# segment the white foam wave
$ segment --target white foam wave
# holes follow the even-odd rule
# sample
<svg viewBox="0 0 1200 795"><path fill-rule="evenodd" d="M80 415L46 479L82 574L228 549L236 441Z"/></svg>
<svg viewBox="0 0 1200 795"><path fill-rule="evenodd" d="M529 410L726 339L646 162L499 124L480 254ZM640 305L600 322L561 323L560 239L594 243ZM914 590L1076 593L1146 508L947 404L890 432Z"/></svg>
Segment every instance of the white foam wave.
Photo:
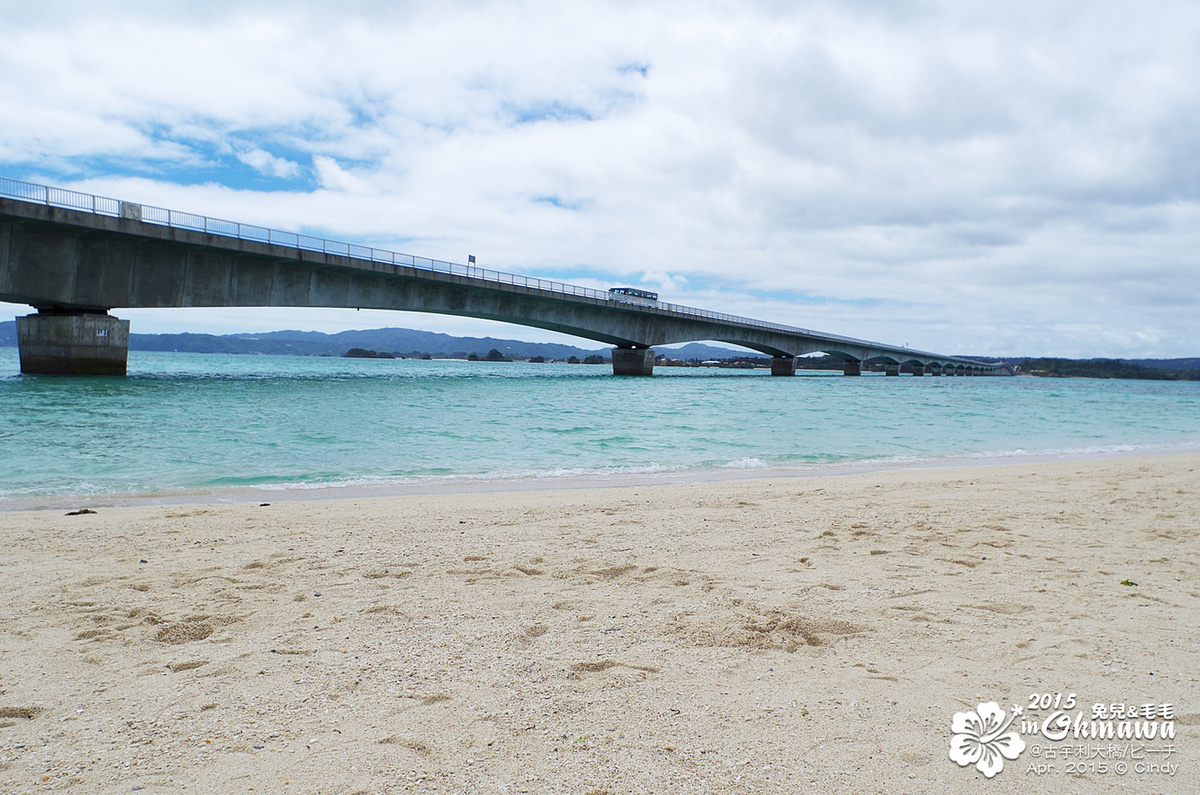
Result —
<svg viewBox="0 0 1200 795"><path fill-rule="evenodd" d="M744 457L739 459L733 460L721 465L721 468L732 469L765 469L769 467L767 463L758 458L750 457Z"/></svg>

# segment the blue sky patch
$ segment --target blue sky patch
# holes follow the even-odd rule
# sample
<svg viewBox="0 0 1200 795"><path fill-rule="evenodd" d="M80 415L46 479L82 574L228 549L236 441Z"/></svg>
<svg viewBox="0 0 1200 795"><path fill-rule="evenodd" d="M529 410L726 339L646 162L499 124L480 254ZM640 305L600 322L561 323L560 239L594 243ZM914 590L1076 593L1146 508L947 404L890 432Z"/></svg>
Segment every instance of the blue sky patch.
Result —
<svg viewBox="0 0 1200 795"><path fill-rule="evenodd" d="M643 78L647 77L651 67L650 63L638 62L631 63L618 66L617 71L621 74L640 74Z"/></svg>
<svg viewBox="0 0 1200 795"><path fill-rule="evenodd" d="M535 203L545 203L559 208L571 210L580 210L583 206L582 202L565 200L556 194L552 195L545 195L532 197Z"/></svg>
<svg viewBox="0 0 1200 795"><path fill-rule="evenodd" d="M520 106L509 105L504 109L512 118L515 124L527 124L548 121L559 122L582 121L593 121L597 118L586 108L556 101Z"/></svg>

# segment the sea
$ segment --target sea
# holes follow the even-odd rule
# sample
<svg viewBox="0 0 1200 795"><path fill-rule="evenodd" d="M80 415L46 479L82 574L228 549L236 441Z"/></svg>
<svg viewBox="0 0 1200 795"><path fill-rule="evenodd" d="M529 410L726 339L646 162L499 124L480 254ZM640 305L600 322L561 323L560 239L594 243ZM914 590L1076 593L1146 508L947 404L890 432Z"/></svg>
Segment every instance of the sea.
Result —
<svg viewBox="0 0 1200 795"><path fill-rule="evenodd" d="M838 473L869 469L1200 451L1200 383L1015 377L845 377L839 373L803 372L792 378L771 377L766 370L658 367L650 378L614 377L608 365L130 352L127 377L21 376L16 348L0 348L0 509L81 504L259 499L668 482Z"/></svg>

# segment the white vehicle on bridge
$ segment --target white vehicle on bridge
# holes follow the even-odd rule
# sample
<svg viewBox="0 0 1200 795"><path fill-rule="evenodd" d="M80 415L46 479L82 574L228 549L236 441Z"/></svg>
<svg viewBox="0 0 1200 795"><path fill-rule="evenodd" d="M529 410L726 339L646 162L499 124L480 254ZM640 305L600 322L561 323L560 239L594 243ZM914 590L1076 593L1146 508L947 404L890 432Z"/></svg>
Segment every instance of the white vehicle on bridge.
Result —
<svg viewBox="0 0 1200 795"><path fill-rule="evenodd" d="M651 305L656 305L658 301L658 295L657 293L629 287L613 287L608 290L610 299L624 302Z"/></svg>

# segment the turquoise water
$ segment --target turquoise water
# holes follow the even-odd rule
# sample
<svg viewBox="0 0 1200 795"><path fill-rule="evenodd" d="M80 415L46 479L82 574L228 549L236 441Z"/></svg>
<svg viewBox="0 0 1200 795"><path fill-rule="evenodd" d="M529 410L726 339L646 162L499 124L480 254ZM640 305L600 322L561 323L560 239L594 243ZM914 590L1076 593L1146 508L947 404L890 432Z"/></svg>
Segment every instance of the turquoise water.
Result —
<svg viewBox="0 0 1200 795"><path fill-rule="evenodd" d="M845 377L834 373L772 379L765 371L659 368L653 378L614 378L607 366L147 353L131 352L127 378L72 378L18 375L16 348L0 349L0 506L39 498L87 495L142 495L249 488L285 489L362 485L405 486L498 480L516 482L635 476L643 478L742 471L806 470L827 467L1047 455L1083 455L1200 444L1200 383L994 378Z"/></svg>

